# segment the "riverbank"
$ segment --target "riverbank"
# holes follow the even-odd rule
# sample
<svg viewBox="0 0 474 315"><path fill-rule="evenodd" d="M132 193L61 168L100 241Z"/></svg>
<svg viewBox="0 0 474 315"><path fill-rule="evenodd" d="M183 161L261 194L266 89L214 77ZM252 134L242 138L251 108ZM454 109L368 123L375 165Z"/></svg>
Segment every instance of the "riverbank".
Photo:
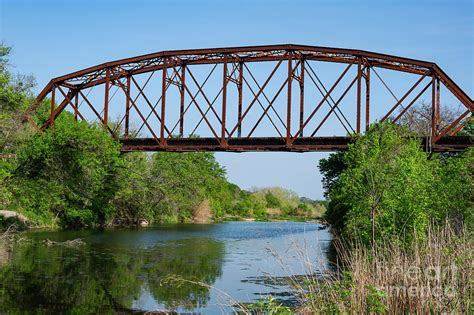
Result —
<svg viewBox="0 0 474 315"><path fill-rule="evenodd" d="M474 275L472 265L474 258L474 242L471 235L465 230L456 230L449 225L442 227L430 226L426 239L418 239L409 249L400 242L393 240L380 243L374 250L359 244L348 245L336 240L339 262L334 272L327 275L323 281L309 277L305 284L293 282L303 306L298 312L305 313L386 313L390 314L409 313L423 314L430 313L445 313L466 314L472 312L472 279Z"/></svg>
<svg viewBox="0 0 474 315"><path fill-rule="evenodd" d="M207 224L227 222L298 222L317 223L327 227L328 226L324 219L320 216L315 217L311 216L297 215L280 215L283 211L279 209L271 209L271 211L266 210L266 215L262 215L258 217L244 217L236 215L226 215L217 219L213 219L211 209L208 202L204 202L198 206L196 211L193 211L193 217L182 222L175 220L170 220L163 222L151 222L145 219L140 219L133 223L126 221L116 220L104 226L100 226L82 227L85 228L100 228L104 229L125 227L123 228L144 227L165 224L181 223L188 224ZM35 229L65 230L57 224L46 225L32 224L30 220L25 216L14 211L4 210L0 212L0 231L5 230L14 225L18 230ZM277 213L277 215L273 214L271 213Z"/></svg>
<svg viewBox="0 0 474 315"><path fill-rule="evenodd" d="M246 222L299 222L316 223L326 225L326 224L323 218L317 217L318 218L311 217L289 216L279 216L264 218L254 218L234 216L228 216L223 218L220 222L239 222L237 221Z"/></svg>

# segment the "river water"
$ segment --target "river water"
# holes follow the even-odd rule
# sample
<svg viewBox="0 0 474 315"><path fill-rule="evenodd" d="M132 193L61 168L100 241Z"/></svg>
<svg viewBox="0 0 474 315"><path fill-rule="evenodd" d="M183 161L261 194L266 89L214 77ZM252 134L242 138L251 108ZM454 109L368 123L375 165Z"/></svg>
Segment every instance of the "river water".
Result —
<svg viewBox="0 0 474 315"><path fill-rule="evenodd" d="M0 254L0 313L64 313L93 314L139 311L158 311L197 312L207 314L231 313L234 302L250 303L269 295L286 304L297 304L286 277L302 275L308 272L318 275L328 269L327 255L331 238L329 232L316 223L290 222L230 222L220 224L200 225L165 225L136 229L117 229L101 231L30 232L26 234L27 239L7 251L5 247ZM80 238L86 243L80 247L46 246L42 240L63 241Z"/></svg>

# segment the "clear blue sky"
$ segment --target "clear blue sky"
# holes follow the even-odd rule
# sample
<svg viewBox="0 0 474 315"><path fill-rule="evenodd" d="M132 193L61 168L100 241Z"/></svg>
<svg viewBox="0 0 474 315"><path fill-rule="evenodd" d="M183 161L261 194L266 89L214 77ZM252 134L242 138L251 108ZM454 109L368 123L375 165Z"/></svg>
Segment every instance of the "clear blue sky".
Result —
<svg viewBox="0 0 474 315"><path fill-rule="evenodd" d="M0 0L0 40L13 47L11 61L17 72L35 75L39 90L53 77L111 60L163 50L191 48L290 43L363 49L437 62L472 98L474 90L474 56L474 14L473 1L454 0L438 1L344 1L340 0L316 1L127 1L44 1ZM227 169L229 179L244 188L279 185L296 191L301 195L316 198L322 198L321 178L316 167L319 159L328 155L321 153L264 153L230 154L218 153L217 158Z"/></svg>

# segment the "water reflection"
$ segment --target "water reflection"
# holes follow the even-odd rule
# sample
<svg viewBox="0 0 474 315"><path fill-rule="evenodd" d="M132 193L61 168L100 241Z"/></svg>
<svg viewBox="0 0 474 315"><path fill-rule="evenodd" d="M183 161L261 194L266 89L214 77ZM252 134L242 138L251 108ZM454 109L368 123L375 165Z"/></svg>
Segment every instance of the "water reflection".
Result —
<svg viewBox="0 0 474 315"><path fill-rule="evenodd" d="M222 242L209 239L197 239L170 241L145 250L119 252L95 244L74 248L60 246L46 247L38 241L17 246L12 251L9 264L0 269L0 309L7 310L11 313L18 313L28 310L44 310L50 312L58 312L67 310L74 313L102 313L108 311L126 311L132 309L134 301L138 300L143 287L147 287L154 299L160 301L168 308L173 309L180 306L190 310L205 305L209 298L209 291L206 287L189 283L179 284L162 282L163 277L170 274L206 283L211 285L222 272L222 263L224 255L224 246Z"/></svg>
<svg viewBox="0 0 474 315"><path fill-rule="evenodd" d="M317 231L317 224L307 225L303 223L280 224L274 223L231 223L218 225L200 226L173 226L132 230L56 232L29 233L29 241L14 245L12 249L0 247L0 309L10 314L30 312L39 313L101 313L120 312L127 313L139 310L153 310L202 311L206 313L218 313L221 309L216 306L221 302L208 286L215 286L243 302L250 302L258 298L259 294L267 292L277 296L285 297L285 273L280 274L279 281L270 283L260 276L262 271L278 275L272 264L273 260L264 249L270 241L274 241L274 250L281 252L287 257L295 274L302 273L298 266L298 256L291 252L293 238L310 237L314 243L315 236L323 238L322 247L326 249L329 239L327 232ZM41 240L47 239L58 241L68 240L82 237L86 245L73 248L61 246L46 247ZM169 275L206 284L205 286L189 282L164 281Z"/></svg>
<svg viewBox="0 0 474 315"><path fill-rule="evenodd" d="M162 281L164 277L171 274L179 278L212 285L215 281L217 277L221 276L224 253L224 243L209 239L199 238L201 239L181 240L167 242L165 246L158 246L151 249L146 255L147 284L149 290L155 299L164 303L167 308L175 309L179 306L183 306L187 309L191 309L204 307L209 299L209 291L208 287L188 282L167 282Z"/></svg>

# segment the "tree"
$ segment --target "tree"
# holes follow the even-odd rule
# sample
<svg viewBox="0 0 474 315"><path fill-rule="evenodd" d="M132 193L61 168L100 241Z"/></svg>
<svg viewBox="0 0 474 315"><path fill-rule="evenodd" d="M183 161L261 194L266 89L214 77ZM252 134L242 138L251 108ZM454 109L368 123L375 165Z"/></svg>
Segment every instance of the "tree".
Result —
<svg viewBox="0 0 474 315"><path fill-rule="evenodd" d="M280 208L281 206L280 198L279 200L271 191L267 191L265 195L265 200L268 208Z"/></svg>
<svg viewBox="0 0 474 315"><path fill-rule="evenodd" d="M325 218L347 237L360 239L366 244L375 244L377 240L396 239L402 240L406 244L410 244L414 237L423 238L429 221L439 225L443 224L448 220L472 226L474 156L472 148L463 154L454 155L436 154L429 160L427 154L422 151L419 141L411 137L407 131L392 123L385 123L372 126L367 134L351 144L346 152L332 155L320 163L323 174L329 204Z"/></svg>
<svg viewBox="0 0 474 315"><path fill-rule="evenodd" d="M329 195L331 202L337 205L330 207L327 212L344 209L344 216L343 233L350 237L358 236L365 244L374 244L376 239L383 239L396 236L409 242L414 230L421 238L428 221L426 210L430 196L429 188L431 181L429 169L426 162L426 156L421 150L418 141L405 138L406 134L394 125L389 123L373 126L369 132L349 147L348 151L344 155L344 162L347 166L344 170L330 186Z"/></svg>
<svg viewBox="0 0 474 315"><path fill-rule="evenodd" d="M462 154L450 155L440 154L430 160L430 163L433 175L433 185L431 191L430 218L438 224L444 224L447 220L454 226L458 228L464 225L472 232L474 224L474 150L471 148Z"/></svg>
<svg viewBox="0 0 474 315"><path fill-rule="evenodd" d="M414 106L410 107L400 118L398 122L399 125L409 128L412 131L419 136L431 136L432 114L432 104L422 101ZM455 109L451 106L441 106L440 111L440 124L439 128L442 129L446 127L456 120L462 113L461 107L459 106Z"/></svg>
<svg viewBox="0 0 474 315"><path fill-rule="evenodd" d="M117 170L117 189L111 201L114 209L114 224L123 225L135 225L139 224L141 220L145 220L152 221L154 215L153 202L150 203L153 192L150 177L150 158L148 154L138 152L124 154L121 159L122 163Z"/></svg>
<svg viewBox="0 0 474 315"><path fill-rule="evenodd" d="M12 49L0 43L0 204L2 209L6 209L10 203L12 198L11 193L8 188L8 182L14 167L16 149L25 137L25 128L20 122L20 117L21 113L27 106L32 97L31 88L33 84L32 80L20 81L21 77L15 79L8 69L8 57Z"/></svg>
<svg viewBox="0 0 474 315"><path fill-rule="evenodd" d="M64 113L56 121L54 128L49 128L42 134L37 134L30 138L18 151L18 165L13 175L12 183L14 187L15 206L18 211L23 213L33 222L40 224L51 224L56 218L60 218L60 224L65 227L80 227L96 225L105 225L113 210L109 202L117 189L117 169L121 162L119 157L120 152L118 143L99 127L89 125L84 122L76 122L72 114Z"/></svg>
<svg viewBox="0 0 474 315"><path fill-rule="evenodd" d="M161 221L183 221L190 220L192 216L192 212L203 200L208 199L215 206L223 200L219 195L229 193L229 188L228 183L225 178L225 169L220 166L212 153L182 153L178 154L174 153L163 152L154 154L153 157L150 172L150 184L153 192L150 199L156 209L157 218ZM214 217L219 217L221 214L222 207L214 207Z"/></svg>
<svg viewBox="0 0 474 315"><path fill-rule="evenodd" d="M344 152L331 153L328 158L319 160L319 170L323 176L322 183L323 181L324 195L329 201L327 205L327 210L324 214L324 219L337 231L343 231L346 220L345 222L345 216L349 208L344 199L336 198L339 197L333 194L337 189L337 185L339 184L340 177L344 170L348 167L344 158L345 154Z"/></svg>

